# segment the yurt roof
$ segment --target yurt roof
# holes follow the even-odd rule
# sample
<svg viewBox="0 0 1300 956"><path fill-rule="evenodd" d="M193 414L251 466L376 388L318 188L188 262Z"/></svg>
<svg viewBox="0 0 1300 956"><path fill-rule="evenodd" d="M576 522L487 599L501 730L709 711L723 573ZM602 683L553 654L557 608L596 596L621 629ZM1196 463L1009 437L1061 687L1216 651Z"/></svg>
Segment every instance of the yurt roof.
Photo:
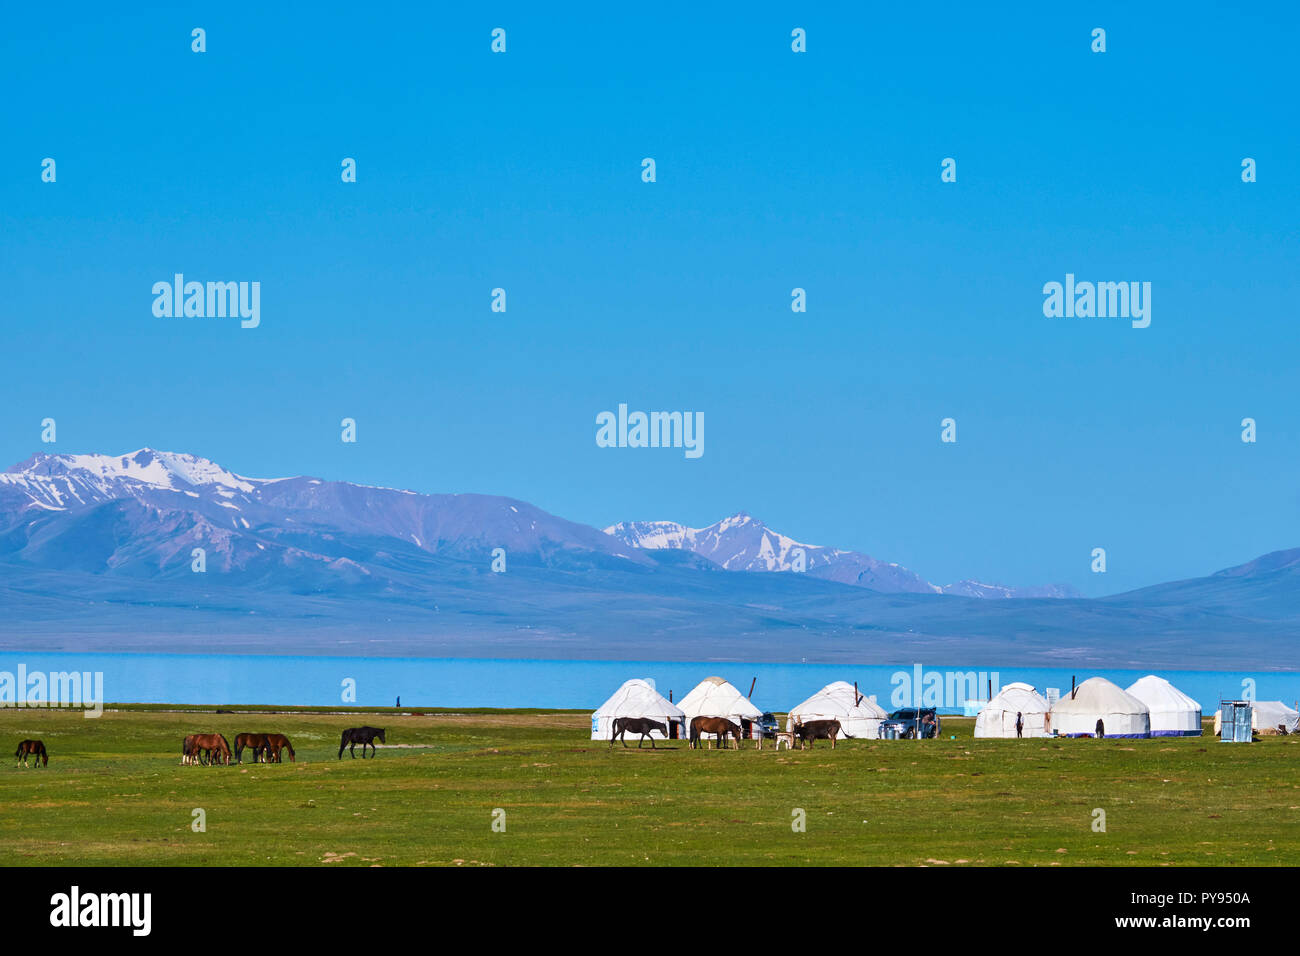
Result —
<svg viewBox="0 0 1300 956"><path fill-rule="evenodd" d="M1126 693L1145 703L1149 709L1162 711L1175 710L1201 710L1199 702L1182 692L1168 681L1156 675L1147 675L1134 682L1126 689Z"/></svg>
<svg viewBox="0 0 1300 956"><path fill-rule="evenodd" d="M1294 726L1298 716L1297 711L1291 708L1281 701L1252 701L1252 705L1255 713L1257 725L1266 726L1274 726L1278 723L1287 722L1289 726ZM1267 719L1267 724L1263 723Z"/></svg>
<svg viewBox="0 0 1300 956"><path fill-rule="evenodd" d="M854 687L843 680L828 685L809 698L790 710L790 714L811 713L830 714L869 719L883 719L889 715L878 704L864 695L860 695L860 702L854 703Z"/></svg>
<svg viewBox="0 0 1300 956"><path fill-rule="evenodd" d="M607 700L596 711L596 715L619 717L651 716L684 717L684 712L661 695L643 679L632 679L627 681Z"/></svg>
<svg viewBox="0 0 1300 956"><path fill-rule="evenodd" d="M1024 683L1016 682L1002 686L998 694L983 706L987 708L997 705L1003 709L1034 713L1046 713L1049 709L1049 705L1045 698L1038 694L1034 686Z"/></svg>
<svg viewBox="0 0 1300 956"><path fill-rule="evenodd" d="M1078 685L1073 696L1064 693L1052 707L1052 712L1065 714L1120 713L1136 714L1149 713L1147 705L1104 678L1093 677Z"/></svg>
<svg viewBox="0 0 1300 956"><path fill-rule="evenodd" d="M719 677L708 677L699 684L680 700L679 705L684 713L696 715L715 716L725 716L738 715L757 720L763 713L731 683Z"/></svg>

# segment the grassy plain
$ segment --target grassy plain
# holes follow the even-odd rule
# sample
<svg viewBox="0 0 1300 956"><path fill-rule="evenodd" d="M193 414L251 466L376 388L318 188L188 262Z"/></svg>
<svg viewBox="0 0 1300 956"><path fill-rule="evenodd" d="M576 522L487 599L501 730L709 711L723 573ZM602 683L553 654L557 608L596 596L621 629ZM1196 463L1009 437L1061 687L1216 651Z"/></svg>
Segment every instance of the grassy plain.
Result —
<svg viewBox="0 0 1300 956"><path fill-rule="evenodd" d="M974 740L971 719L945 718L942 741L850 741L800 752L689 750L682 741L640 750L591 741L586 712L506 711L336 714L303 710L217 714L212 707L185 711L126 706L89 720L76 711L0 709L0 737L8 762L0 764L0 865L831 865L1298 865L1300 857L1300 736L1268 738L1250 745L1223 745L1215 737L1139 740ZM281 731L293 740L298 760L270 765L180 766L180 741L189 732ZM388 741L374 760L337 758L340 729L365 723L388 728ZM52 756L47 769L15 768L12 751L25 736L43 738ZM193 829L196 809L203 813L206 831ZM1104 810L1105 832L1093 829Z"/></svg>

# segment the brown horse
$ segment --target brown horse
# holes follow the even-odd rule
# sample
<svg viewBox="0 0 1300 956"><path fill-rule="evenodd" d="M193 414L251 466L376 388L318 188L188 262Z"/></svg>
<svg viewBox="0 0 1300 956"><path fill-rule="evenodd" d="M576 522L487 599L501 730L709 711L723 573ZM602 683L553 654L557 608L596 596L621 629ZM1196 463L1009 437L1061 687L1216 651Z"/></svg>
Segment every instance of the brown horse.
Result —
<svg viewBox="0 0 1300 956"><path fill-rule="evenodd" d="M296 762L295 752L288 738L282 734L275 733L264 735L266 748L266 760L278 763L282 762L281 751L287 749L291 762Z"/></svg>
<svg viewBox="0 0 1300 956"><path fill-rule="evenodd" d="M654 730L658 730L666 738L668 734L668 728L665 723L645 718L620 717L615 719L613 723L613 731L609 745L612 749L613 741L622 737L623 745L626 749L626 732L642 735L637 745L640 750L645 739L649 738L655 750L655 738L650 734Z"/></svg>
<svg viewBox="0 0 1300 956"><path fill-rule="evenodd" d="M689 730L690 747L695 748L701 745L701 734L715 734L721 747L727 747L728 734L735 737L737 750L741 747L742 727L727 718L698 716L692 719Z"/></svg>
<svg viewBox="0 0 1300 956"><path fill-rule="evenodd" d="M848 734L844 733L838 720L816 720L805 722L798 722L794 724L793 729L794 734L801 744L806 743L811 750L816 739L829 739L833 749L835 749L837 737L842 736L847 739L851 739Z"/></svg>
<svg viewBox="0 0 1300 956"><path fill-rule="evenodd" d="M229 743L225 737L218 733L192 735L192 753L196 755L201 751L206 752L207 762L210 765L218 760L222 763L228 765L232 755Z"/></svg>
<svg viewBox="0 0 1300 956"><path fill-rule="evenodd" d="M254 763L258 762L258 755L267 750L267 735L258 733L241 733L236 735L234 743L234 754L236 762L242 764L242 752L247 747L252 749Z"/></svg>
<svg viewBox="0 0 1300 956"><path fill-rule="evenodd" d="M182 746L182 765L207 764L207 755L200 753L199 749L195 746L195 740L198 735L190 734L184 738Z"/></svg>
<svg viewBox="0 0 1300 956"><path fill-rule="evenodd" d="M35 766L48 766L48 754L42 741L38 740L27 739L20 742L15 755L17 760L21 760L22 766L26 767L29 756L35 757Z"/></svg>

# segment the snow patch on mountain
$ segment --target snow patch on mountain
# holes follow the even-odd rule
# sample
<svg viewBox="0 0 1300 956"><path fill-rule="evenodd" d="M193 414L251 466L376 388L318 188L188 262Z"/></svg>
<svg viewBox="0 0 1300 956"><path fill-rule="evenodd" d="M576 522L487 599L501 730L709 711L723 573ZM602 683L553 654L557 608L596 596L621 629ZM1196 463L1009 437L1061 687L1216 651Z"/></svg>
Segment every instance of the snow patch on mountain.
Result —
<svg viewBox="0 0 1300 956"><path fill-rule="evenodd" d="M23 463L13 466L0 476L0 480L16 480L15 476L30 478L55 478L75 475L81 478L97 479L105 485L118 481L129 480L159 488L179 490L184 486L209 486L218 485L244 492L253 491L257 480L243 478L208 460L187 454L155 451L149 448L143 448L125 455L113 456L97 454L67 455L37 454Z"/></svg>
<svg viewBox="0 0 1300 956"><path fill-rule="evenodd" d="M1082 594L1069 585L1059 584L1039 586L1010 586L986 583L970 580L964 580L943 586L942 593L960 596L994 599L1021 598L1044 598L1057 599L1080 598Z"/></svg>

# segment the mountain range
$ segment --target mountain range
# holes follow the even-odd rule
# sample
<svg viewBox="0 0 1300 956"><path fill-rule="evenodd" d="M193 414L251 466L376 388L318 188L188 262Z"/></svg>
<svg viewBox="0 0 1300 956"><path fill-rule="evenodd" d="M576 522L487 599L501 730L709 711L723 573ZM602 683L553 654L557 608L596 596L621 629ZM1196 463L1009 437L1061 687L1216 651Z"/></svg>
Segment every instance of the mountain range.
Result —
<svg viewBox="0 0 1300 956"><path fill-rule="evenodd" d="M1276 553L1216 574L1099 599L1083 599L1066 586L1009 587L966 581L936 586L906 568L853 551L799 543L742 512L700 530L665 521L619 523L603 531L553 515L518 499L476 494L433 495L304 477L260 479L244 477L198 456L143 449L123 456L37 454L0 475L0 650L155 650L463 656L580 657L610 659L714 659L1007 664L1283 668L1295 666L1300 549ZM493 559L505 561L505 573L493 573Z"/></svg>
<svg viewBox="0 0 1300 956"><path fill-rule="evenodd" d="M1077 590L1065 584L1036 587L1011 587L968 580L941 586L927 581L914 572L895 563L888 563L858 552L801 543L771 529L743 511L700 530L669 521L622 522L604 530L634 548L653 550L673 549L689 551L732 571L792 572L799 569L813 577L890 593L948 594L981 598L1081 597Z"/></svg>

